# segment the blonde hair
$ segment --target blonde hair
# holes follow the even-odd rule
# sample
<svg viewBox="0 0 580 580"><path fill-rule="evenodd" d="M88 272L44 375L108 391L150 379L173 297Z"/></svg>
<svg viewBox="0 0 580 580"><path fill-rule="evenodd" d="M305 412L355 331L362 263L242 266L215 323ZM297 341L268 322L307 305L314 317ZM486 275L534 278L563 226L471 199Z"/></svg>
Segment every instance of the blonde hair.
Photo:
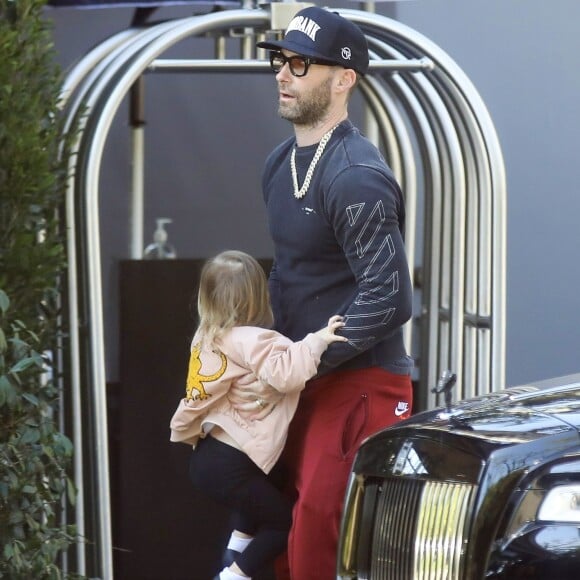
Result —
<svg viewBox="0 0 580 580"><path fill-rule="evenodd" d="M203 267L201 273L197 305L199 320L198 333L203 341L212 344L221 334L235 326L257 326L267 328L273 325L273 316L269 299L268 284L265 272L255 258L241 251L229 250L220 253L206 262Z"/></svg>

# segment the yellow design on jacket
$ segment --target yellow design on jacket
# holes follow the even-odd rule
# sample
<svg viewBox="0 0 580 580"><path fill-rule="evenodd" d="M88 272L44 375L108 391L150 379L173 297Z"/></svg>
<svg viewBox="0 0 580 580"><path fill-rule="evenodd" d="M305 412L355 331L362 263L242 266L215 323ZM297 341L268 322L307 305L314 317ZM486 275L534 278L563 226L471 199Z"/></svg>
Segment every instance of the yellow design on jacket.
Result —
<svg viewBox="0 0 580 580"><path fill-rule="evenodd" d="M206 391L202 382L212 382L217 380L225 373L227 366L227 361L226 357L222 352L218 353L221 359L221 367L215 374L205 376L200 373L202 365L200 357L201 345L200 342L192 347L189 363L188 374L186 386L186 396L187 400L204 400L211 396ZM195 390L197 394L192 393Z"/></svg>

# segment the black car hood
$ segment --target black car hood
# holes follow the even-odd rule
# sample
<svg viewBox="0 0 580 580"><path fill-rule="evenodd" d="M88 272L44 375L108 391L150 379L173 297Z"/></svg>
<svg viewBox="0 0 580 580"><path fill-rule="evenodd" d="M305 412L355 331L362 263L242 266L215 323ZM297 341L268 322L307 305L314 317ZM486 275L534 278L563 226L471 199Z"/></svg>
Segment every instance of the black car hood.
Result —
<svg viewBox="0 0 580 580"><path fill-rule="evenodd" d="M421 429L460 433L465 437L482 438L498 444L521 443L564 432L580 430L580 373L569 376L517 387L453 404L449 410L441 408L417 414L397 426L407 426Z"/></svg>
<svg viewBox="0 0 580 580"><path fill-rule="evenodd" d="M376 433L362 443L353 467L354 472L381 477L389 474L416 477L429 476L450 481L477 483L485 476L486 486L509 473L528 468L548 453L560 453L577 448L580 440L580 374L563 378L558 382L551 381L527 385L459 402L447 409L441 408L419 413L406 420ZM487 476L483 474L487 464Z"/></svg>

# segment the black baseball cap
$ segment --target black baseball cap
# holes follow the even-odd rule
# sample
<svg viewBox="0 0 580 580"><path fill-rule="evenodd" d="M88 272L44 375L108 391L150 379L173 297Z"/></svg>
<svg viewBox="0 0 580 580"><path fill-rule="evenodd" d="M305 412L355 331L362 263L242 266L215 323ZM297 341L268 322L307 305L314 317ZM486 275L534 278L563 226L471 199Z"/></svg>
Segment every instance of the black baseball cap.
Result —
<svg viewBox="0 0 580 580"><path fill-rule="evenodd" d="M280 41L264 41L257 43L257 47L273 50L286 49L301 55L334 63L345 68L350 68L363 75L367 72L369 61L368 47L366 39L360 28L355 24L338 14L316 6L301 9L291 21L286 30L284 39Z"/></svg>

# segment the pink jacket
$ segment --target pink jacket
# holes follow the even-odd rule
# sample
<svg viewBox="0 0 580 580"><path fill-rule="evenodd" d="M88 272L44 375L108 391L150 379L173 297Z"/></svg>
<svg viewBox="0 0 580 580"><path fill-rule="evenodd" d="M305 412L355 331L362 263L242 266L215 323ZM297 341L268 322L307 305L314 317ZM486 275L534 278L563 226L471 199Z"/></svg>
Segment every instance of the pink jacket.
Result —
<svg viewBox="0 0 580 580"><path fill-rule="evenodd" d="M234 328L219 340L219 351L200 347L198 335L193 338L186 389L186 397L182 399L171 420L171 441L187 443L195 446L200 437L205 437L204 424L218 424L264 472L268 473L278 459L285 443L289 424L296 410L301 390L305 387L305 383L316 374L321 355L327 348L327 343L314 334L309 334L302 341L294 342L275 331L254 327L245 326ZM254 375L285 395L266 418L252 421L233 408L226 396L233 382L247 375Z"/></svg>

